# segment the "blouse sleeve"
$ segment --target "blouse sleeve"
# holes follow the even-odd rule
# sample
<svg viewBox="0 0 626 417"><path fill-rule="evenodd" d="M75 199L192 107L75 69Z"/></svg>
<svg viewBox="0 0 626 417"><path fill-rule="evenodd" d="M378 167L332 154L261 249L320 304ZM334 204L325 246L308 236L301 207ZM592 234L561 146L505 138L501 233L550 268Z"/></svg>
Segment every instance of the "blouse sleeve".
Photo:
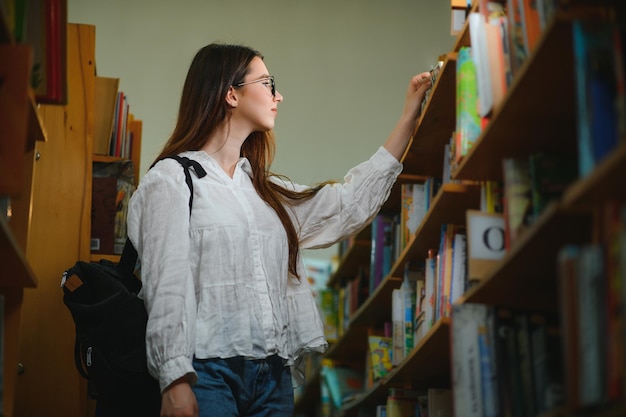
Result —
<svg viewBox="0 0 626 417"><path fill-rule="evenodd" d="M324 186L312 199L296 203L293 211L296 218L296 226L299 230L301 248L310 249L327 247L357 232L370 222L380 209L389 196L392 186L402 169L402 164L395 159L382 145L375 154L366 161L351 169L344 178L343 182ZM304 189L302 186L294 185L295 189Z"/></svg>
<svg viewBox="0 0 626 417"><path fill-rule="evenodd" d="M183 171L176 161L166 160L160 162L145 175L130 201L128 217L128 234L137 250L141 263L142 294L148 314L146 337L148 368L151 374L158 379L162 391L176 379L187 375L194 384L196 377L192 362L195 334L195 295L189 260L189 188L185 185Z"/></svg>

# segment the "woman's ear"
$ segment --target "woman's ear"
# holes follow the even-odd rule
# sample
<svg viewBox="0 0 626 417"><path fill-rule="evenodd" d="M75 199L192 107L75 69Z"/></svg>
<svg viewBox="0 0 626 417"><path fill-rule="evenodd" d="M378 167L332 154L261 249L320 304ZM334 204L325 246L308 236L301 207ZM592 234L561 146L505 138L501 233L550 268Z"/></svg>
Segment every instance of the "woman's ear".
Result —
<svg viewBox="0 0 626 417"><path fill-rule="evenodd" d="M236 108L238 104L238 96L235 88L231 86L228 91L226 97L226 101L230 108Z"/></svg>

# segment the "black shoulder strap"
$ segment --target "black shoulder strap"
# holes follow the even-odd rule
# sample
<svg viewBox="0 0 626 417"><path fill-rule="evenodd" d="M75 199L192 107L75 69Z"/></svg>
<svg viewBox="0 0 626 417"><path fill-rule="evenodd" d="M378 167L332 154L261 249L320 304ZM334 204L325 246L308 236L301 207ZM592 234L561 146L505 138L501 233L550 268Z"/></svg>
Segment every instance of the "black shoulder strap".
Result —
<svg viewBox="0 0 626 417"><path fill-rule="evenodd" d="M193 198L194 192L193 187L193 183L189 169L193 169L197 177L201 178L207 175L206 171L204 169L197 161L177 155L172 155L164 158L164 159L169 158L174 159L180 163L184 170L185 177L185 181L190 191L189 206L189 212L190 216L193 204ZM131 241L127 237L117 268L120 271L130 272L132 274L135 268L138 256L137 252Z"/></svg>

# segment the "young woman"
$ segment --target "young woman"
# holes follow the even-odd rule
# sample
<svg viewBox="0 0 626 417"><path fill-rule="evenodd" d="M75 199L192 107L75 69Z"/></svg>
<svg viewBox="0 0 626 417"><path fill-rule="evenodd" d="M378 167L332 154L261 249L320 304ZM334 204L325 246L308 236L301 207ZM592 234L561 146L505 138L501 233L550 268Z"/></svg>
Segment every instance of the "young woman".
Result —
<svg viewBox="0 0 626 417"><path fill-rule="evenodd" d="M273 127L282 98L259 52L241 45L211 44L199 50L191 64L183 89L176 127L153 167L144 176L132 198L128 216L129 236L140 256L144 298L149 317L146 340L150 373L161 382L163 417L254 416L288 417L293 413L292 376L297 382L302 375L297 368L306 353L323 352L327 346L316 306L305 277L298 249L330 246L363 228L383 205L402 166L399 161L415 128L424 94L431 87L429 73L418 74L410 80L401 117L383 146L368 160L350 170L343 183L326 183L313 187L297 185L269 171L274 149ZM189 188L185 185L183 169L175 160L162 158L177 154L199 162L208 175L194 179L194 198L191 216L189 212Z"/></svg>

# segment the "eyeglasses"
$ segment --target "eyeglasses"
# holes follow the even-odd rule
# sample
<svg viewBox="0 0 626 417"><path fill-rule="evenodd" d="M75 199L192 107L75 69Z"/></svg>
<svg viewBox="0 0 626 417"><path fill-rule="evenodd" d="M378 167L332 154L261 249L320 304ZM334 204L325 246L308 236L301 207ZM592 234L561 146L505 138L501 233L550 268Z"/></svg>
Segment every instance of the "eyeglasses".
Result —
<svg viewBox="0 0 626 417"><path fill-rule="evenodd" d="M275 98L276 93L274 76L268 76L270 77L262 78L260 79L247 82L238 83L233 85L235 87L241 87L246 85L256 83L260 83L258 82L264 83L265 86L270 88L272 96L274 96Z"/></svg>

